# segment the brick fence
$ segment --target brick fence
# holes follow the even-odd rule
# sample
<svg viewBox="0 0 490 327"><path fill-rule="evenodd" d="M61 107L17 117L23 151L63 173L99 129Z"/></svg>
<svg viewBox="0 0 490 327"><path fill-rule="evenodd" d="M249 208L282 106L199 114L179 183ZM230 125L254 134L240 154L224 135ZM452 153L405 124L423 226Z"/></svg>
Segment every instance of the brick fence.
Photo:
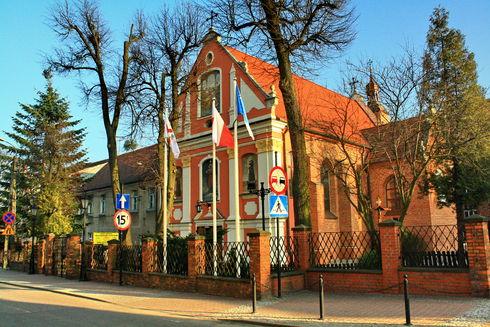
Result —
<svg viewBox="0 0 490 327"><path fill-rule="evenodd" d="M477 216L473 216L465 220L466 238L466 248L468 255L468 268L403 268L401 262L400 227L397 221L390 220L380 224L379 236L381 256L381 269L367 270L346 270L327 268L312 268L310 260L312 247L309 228L300 225L293 229L293 235L297 241L297 255L299 259L297 271L283 274L281 282L283 292L304 289L314 290L318 288L319 274L324 276L326 291L340 292L401 293L403 276L408 275L411 294L454 295L490 297L490 246L488 218ZM141 250L141 272L123 272L123 284L172 290L242 298L251 296L251 282L247 279L211 276L205 275L206 260L204 238L199 236L187 240L187 274L183 276L157 273L152 270L152 257L156 243L150 240L144 241ZM57 239L50 234L35 246L37 272L49 275L63 267L62 277L73 279L80 278L81 253L80 237L76 235L68 236L65 243L56 243ZM261 231L249 234L250 276L256 275L258 298L266 298L277 292L277 279L275 273L271 273L269 233ZM119 283L119 272L116 268L118 241L109 241L107 252L107 268L103 270L88 269L87 276L90 280L113 283ZM11 268L25 271L30 245L26 244L18 258L22 259L21 263L12 262ZM93 244L86 242L87 262L90 268L93 261ZM65 256L57 259L53 252L59 250L55 244L63 244ZM54 260L62 260L56 269Z"/></svg>

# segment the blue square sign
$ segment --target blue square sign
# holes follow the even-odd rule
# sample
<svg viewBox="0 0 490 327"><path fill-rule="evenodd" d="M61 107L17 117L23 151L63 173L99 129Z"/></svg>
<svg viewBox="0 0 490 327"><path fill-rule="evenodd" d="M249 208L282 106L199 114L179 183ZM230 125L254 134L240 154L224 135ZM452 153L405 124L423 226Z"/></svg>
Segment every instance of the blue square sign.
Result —
<svg viewBox="0 0 490 327"><path fill-rule="evenodd" d="M129 210L130 206L130 195L128 194L117 194L116 197L116 209L122 209Z"/></svg>
<svg viewBox="0 0 490 327"><path fill-rule="evenodd" d="M270 195L269 199L270 211L270 217L275 218L288 217L288 197L285 195Z"/></svg>

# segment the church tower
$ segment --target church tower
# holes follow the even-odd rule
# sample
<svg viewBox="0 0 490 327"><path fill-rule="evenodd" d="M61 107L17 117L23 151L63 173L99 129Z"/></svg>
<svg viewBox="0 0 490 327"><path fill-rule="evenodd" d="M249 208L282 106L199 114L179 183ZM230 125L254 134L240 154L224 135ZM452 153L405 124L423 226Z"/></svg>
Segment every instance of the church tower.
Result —
<svg viewBox="0 0 490 327"><path fill-rule="evenodd" d="M389 117L386 111L382 105L379 98L379 86L376 82L373 76L372 70L370 67L370 75L369 82L366 86L367 104L371 110L376 116L378 125L385 124L389 122Z"/></svg>

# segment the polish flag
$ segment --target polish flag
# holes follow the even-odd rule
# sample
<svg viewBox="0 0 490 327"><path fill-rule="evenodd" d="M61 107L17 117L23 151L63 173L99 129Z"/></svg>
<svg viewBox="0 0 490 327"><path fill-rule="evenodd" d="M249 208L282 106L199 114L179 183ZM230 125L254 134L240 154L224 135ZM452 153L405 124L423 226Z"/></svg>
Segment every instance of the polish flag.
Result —
<svg viewBox="0 0 490 327"><path fill-rule="evenodd" d="M223 146L233 148L234 144L233 137L227 126L225 124L221 116L217 110L215 106L215 102L213 98L212 107L213 122L212 125L212 139L214 144L218 146Z"/></svg>

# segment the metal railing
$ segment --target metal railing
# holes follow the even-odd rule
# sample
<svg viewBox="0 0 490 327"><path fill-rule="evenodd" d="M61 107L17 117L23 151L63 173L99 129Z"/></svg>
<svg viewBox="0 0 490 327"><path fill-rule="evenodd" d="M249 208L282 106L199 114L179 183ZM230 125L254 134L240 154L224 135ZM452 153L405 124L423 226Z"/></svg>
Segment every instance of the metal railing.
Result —
<svg viewBox="0 0 490 327"><path fill-rule="evenodd" d="M150 264L150 271L154 272L178 275L187 275L188 269L188 244L186 239L182 238L172 238L167 241L166 254L166 259L164 253L164 247L162 242L156 243L155 247L151 248L152 253L150 255L151 259Z"/></svg>
<svg viewBox="0 0 490 327"><path fill-rule="evenodd" d="M91 262L89 267L92 269L103 270L107 270L108 258L108 247L107 245L99 244L94 244L92 250L92 255Z"/></svg>
<svg viewBox="0 0 490 327"><path fill-rule="evenodd" d="M246 279L250 279L250 268L249 245L247 242L229 242L217 243L215 247L211 242L205 242L205 275Z"/></svg>
<svg viewBox="0 0 490 327"><path fill-rule="evenodd" d="M270 237L270 250L271 272L277 272L279 266L282 272L289 272L296 271L299 267L298 246L298 242L296 238L292 237L274 236L276 237ZM276 249L279 244L279 251Z"/></svg>
<svg viewBox="0 0 490 327"><path fill-rule="evenodd" d="M55 275L63 277L66 273L66 269L65 260L67 255L66 250L67 241L67 237L64 236L54 239L53 245L52 260L52 271L53 275Z"/></svg>
<svg viewBox="0 0 490 327"><path fill-rule="evenodd" d="M121 245L121 248L117 255L121 255L122 270L128 272L142 272L142 245ZM120 260L117 257L116 264L116 269L118 270L120 269L119 264Z"/></svg>
<svg viewBox="0 0 490 327"><path fill-rule="evenodd" d="M326 269L358 270L360 269L377 270L381 270L381 252L378 232L358 231L356 232L339 232L317 233L312 233L309 238L310 248L310 265L315 268Z"/></svg>
<svg viewBox="0 0 490 327"><path fill-rule="evenodd" d="M402 260L402 266L407 267L438 268L468 268L468 254L466 248L466 244L464 228L458 229L458 225L435 225L433 226L406 226L401 229L400 237Z"/></svg>

